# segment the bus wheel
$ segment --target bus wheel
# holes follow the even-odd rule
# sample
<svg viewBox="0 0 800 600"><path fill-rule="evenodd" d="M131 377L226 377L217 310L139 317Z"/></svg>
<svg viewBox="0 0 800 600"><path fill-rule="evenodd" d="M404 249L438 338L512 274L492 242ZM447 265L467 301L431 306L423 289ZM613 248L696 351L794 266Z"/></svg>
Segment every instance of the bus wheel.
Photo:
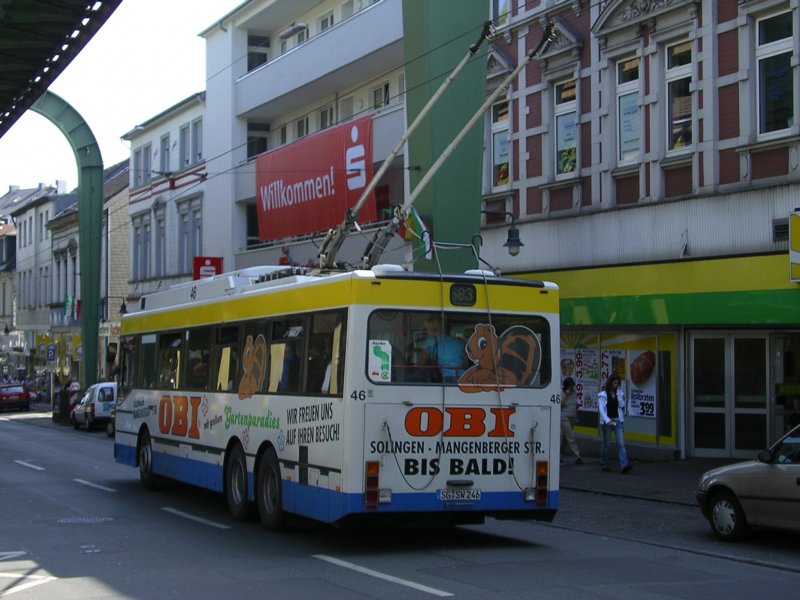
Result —
<svg viewBox="0 0 800 600"><path fill-rule="evenodd" d="M226 464L225 475L225 494L230 514L237 520L245 520L250 516L252 509L252 504L248 499L246 457L241 445L235 444L232 448Z"/></svg>
<svg viewBox="0 0 800 600"><path fill-rule="evenodd" d="M268 448L259 463L256 484L256 500L259 516L264 527L273 531L278 531L283 527L284 516L282 507L281 476L280 468L274 448Z"/></svg>
<svg viewBox="0 0 800 600"><path fill-rule="evenodd" d="M156 488L156 477L153 472L153 456L151 440L148 430L145 429L141 435L138 453L138 462L140 478L140 482L145 489L150 490Z"/></svg>

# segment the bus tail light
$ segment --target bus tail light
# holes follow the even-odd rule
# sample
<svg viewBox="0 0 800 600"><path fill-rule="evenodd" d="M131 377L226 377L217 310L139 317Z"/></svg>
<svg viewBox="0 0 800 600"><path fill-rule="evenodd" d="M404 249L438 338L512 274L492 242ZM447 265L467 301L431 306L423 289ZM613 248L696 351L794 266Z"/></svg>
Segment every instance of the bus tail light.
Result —
<svg viewBox="0 0 800 600"><path fill-rule="evenodd" d="M546 461L537 461L535 465L536 481L535 487L536 489L536 502L538 507L546 507L548 500L548 479L549 463Z"/></svg>
<svg viewBox="0 0 800 600"><path fill-rule="evenodd" d="M365 505L367 509L376 509L379 501L379 475L380 465L379 461L367 461L365 464Z"/></svg>

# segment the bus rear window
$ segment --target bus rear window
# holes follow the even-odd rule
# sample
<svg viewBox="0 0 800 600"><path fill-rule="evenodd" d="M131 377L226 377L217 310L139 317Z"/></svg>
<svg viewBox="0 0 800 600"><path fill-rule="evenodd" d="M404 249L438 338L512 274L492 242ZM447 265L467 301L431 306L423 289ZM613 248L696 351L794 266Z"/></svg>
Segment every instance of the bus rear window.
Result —
<svg viewBox="0 0 800 600"><path fill-rule="evenodd" d="M549 325L545 318L533 315L480 314L474 313L378 310L371 314L368 323L367 375L373 383L438 384L457 385L465 391L499 385L503 387L545 387L551 380Z"/></svg>

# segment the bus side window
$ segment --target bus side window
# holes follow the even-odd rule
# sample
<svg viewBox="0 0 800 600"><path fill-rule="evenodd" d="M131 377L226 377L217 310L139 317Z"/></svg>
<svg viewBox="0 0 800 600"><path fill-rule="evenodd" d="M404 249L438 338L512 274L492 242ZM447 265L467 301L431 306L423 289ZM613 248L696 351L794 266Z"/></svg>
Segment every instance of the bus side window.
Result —
<svg viewBox="0 0 800 600"><path fill-rule="evenodd" d="M159 389L178 389L181 385L180 379L181 367L181 333L172 333L170 334L162 334L159 339L158 372L158 382L157 384Z"/></svg>
<svg viewBox="0 0 800 600"><path fill-rule="evenodd" d="M213 389L217 391L237 391L241 366L239 358L239 328L235 326L217 328L216 333L211 371Z"/></svg>
<svg viewBox="0 0 800 600"><path fill-rule="evenodd" d="M279 342L272 344L270 354L271 361L269 390L287 393L299 392L300 359L297 353L297 346L295 342Z"/></svg>
<svg viewBox="0 0 800 600"><path fill-rule="evenodd" d="M211 329L207 327L188 330L186 334L187 338L186 350L187 358L187 370L185 380L185 387L190 390L197 391L206 391L208 387L211 340Z"/></svg>

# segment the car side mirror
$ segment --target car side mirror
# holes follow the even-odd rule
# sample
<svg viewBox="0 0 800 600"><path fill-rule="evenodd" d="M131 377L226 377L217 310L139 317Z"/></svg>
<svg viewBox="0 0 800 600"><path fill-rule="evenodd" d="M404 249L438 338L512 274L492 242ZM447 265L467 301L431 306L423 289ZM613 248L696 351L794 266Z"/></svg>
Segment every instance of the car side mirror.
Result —
<svg viewBox="0 0 800 600"><path fill-rule="evenodd" d="M772 462L772 456L771 451L767 449L760 451L757 457L760 463L761 462L768 463Z"/></svg>

